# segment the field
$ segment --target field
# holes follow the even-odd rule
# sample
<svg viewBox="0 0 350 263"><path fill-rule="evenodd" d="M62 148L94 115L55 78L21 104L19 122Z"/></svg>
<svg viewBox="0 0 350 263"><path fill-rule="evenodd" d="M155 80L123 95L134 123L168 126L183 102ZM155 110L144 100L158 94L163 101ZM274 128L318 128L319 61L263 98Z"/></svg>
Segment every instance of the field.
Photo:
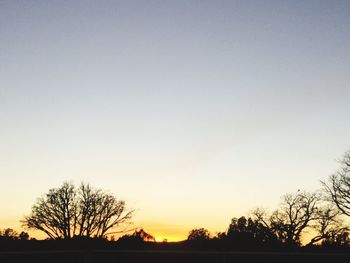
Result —
<svg viewBox="0 0 350 263"><path fill-rule="evenodd" d="M90 263L94 262L125 263L147 262L158 263L171 263L180 262L187 263L191 262L216 263L251 263L270 262L274 263L281 262L285 263L294 262L300 263L307 262L350 262L350 253L288 253L234 252L214 252L180 251L125 251L97 250L93 251L64 251L20 252L4 252L0 253L0 262L4 263L33 262L39 263L44 262L57 263L61 262L68 263Z"/></svg>

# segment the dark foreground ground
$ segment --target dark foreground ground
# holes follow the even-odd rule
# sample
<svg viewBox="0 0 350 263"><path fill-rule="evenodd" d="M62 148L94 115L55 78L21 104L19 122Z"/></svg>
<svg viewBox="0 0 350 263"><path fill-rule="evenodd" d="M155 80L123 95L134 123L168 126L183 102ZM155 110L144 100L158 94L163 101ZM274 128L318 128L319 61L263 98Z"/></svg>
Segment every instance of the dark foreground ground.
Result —
<svg viewBox="0 0 350 263"><path fill-rule="evenodd" d="M236 263L277 262L287 263L291 262L295 263L312 262L322 263L323 262L350 262L350 253L289 253L235 252L219 252L173 251L121 251L99 250L93 251L62 251L8 252L0 252L0 263L34 262L38 263L45 262L56 263L60 262L69 263L91 263L95 262L122 263L137 263L141 262L164 263L177 263L181 262L186 263L192 262L205 263L230 263L228 262Z"/></svg>

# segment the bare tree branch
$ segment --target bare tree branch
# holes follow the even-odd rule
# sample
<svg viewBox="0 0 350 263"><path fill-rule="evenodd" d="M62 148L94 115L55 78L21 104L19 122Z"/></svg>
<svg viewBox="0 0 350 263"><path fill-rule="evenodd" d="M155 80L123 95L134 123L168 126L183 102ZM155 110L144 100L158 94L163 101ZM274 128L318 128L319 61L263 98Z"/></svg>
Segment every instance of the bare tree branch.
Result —
<svg viewBox="0 0 350 263"><path fill-rule="evenodd" d="M69 183L64 183L60 188L50 189L46 195L38 199L36 203L32 208L31 215L27 216L22 220L22 224L27 228L40 230L46 234L50 239L71 238L75 236L95 237L104 238L109 234L108 231L130 222L134 211L126 211L125 201L117 200L113 195L105 193L101 190L92 188L89 184L81 184L78 189L73 185Z"/></svg>

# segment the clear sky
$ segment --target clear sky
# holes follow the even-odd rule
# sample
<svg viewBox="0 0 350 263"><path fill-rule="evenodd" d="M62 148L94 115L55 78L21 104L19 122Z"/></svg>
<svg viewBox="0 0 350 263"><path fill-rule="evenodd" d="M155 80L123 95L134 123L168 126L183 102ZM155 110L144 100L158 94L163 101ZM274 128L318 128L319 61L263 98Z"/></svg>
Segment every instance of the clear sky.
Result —
<svg viewBox="0 0 350 263"><path fill-rule="evenodd" d="M19 228L19 220L28 213L35 200L50 188L60 186L63 181L85 182L110 191L126 201L129 206L136 209L135 226L141 226L159 239L179 240L186 237L189 230L195 227L206 227L213 232L225 230L233 216L244 215L257 205L273 209L278 203L282 194L299 189L313 190L319 188L319 180L325 178L338 167L336 160L350 147L350 1L295 0L287 1L129 1L28 1L2 0L0 4L0 228L10 227Z"/></svg>

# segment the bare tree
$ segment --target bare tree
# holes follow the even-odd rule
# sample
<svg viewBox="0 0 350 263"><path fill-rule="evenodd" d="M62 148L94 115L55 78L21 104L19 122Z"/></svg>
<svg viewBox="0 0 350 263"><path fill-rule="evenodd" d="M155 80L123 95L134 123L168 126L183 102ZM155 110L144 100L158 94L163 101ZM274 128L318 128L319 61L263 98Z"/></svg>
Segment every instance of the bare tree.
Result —
<svg viewBox="0 0 350 263"><path fill-rule="evenodd" d="M98 189L93 189L89 184L81 184L78 193L79 198L78 203L78 210L76 222L78 230L79 236L91 236L104 237L107 233L109 234L116 233L116 231L110 232L111 229L120 225L128 222L131 218L133 211L125 212L125 202L117 200L114 196L103 192Z"/></svg>
<svg viewBox="0 0 350 263"><path fill-rule="evenodd" d="M278 210L269 215L266 210L259 208L255 209L251 214L253 220L268 229L277 236L279 240L285 243L300 245L300 237L309 230L312 237L306 245L323 244L327 243L330 244L334 243L345 244L349 239L349 227L345 225L343 220L342 220L340 211L323 200L319 194L306 194L308 201L303 201L296 196L300 194L305 197L305 192L303 193L298 192L295 194L284 195L282 205L283 209ZM305 213L305 210L311 204L310 212ZM300 205L300 203L304 203L304 205Z"/></svg>
<svg viewBox="0 0 350 263"><path fill-rule="evenodd" d="M75 236L95 237L99 237L103 238L110 234L115 233L112 230L119 226L130 222L133 211L126 211L125 202L116 199L113 195L106 193L99 189L94 189L88 184L82 183L78 189L72 184L66 182L59 188L50 189L46 195L40 198L32 208L31 214L23 219L22 223L25 227L42 231L48 235L50 239L65 238L71 238Z"/></svg>
<svg viewBox="0 0 350 263"><path fill-rule="evenodd" d="M298 191L298 192L292 194L288 194L284 195L280 208L274 212L272 214L269 221L270 226L276 234L279 240L287 244L292 245L300 245L300 238L302 234L311 223L318 218L318 206L321 200L317 193L310 193Z"/></svg>
<svg viewBox="0 0 350 263"><path fill-rule="evenodd" d="M317 214L317 218L312 226L315 231L315 235L310 241L307 245L310 245L321 242L328 242L335 239L339 236L348 233L349 228L343 224L343 220L341 220L339 211L330 206L318 209Z"/></svg>
<svg viewBox="0 0 350 263"><path fill-rule="evenodd" d="M74 228L74 219L77 211L76 192L74 185L65 182L60 188L50 189L48 193L44 196L39 198L36 203L32 208L31 215L24 218L21 224L30 229L36 229L44 232L51 238L70 238L75 233L72 231Z"/></svg>
<svg viewBox="0 0 350 263"><path fill-rule="evenodd" d="M269 218L267 210L263 208L259 207L257 208L256 208L249 214L251 214L251 218L256 222L268 228L270 228L270 223L268 218Z"/></svg>
<svg viewBox="0 0 350 263"><path fill-rule="evenodd" d="M341 166L340 169L329 177L328 181L323 181L321 182L327 195L329 200L334 203L341 212L346 215L350 217L350 150L344 154L343 158L339 161Z"/></svg>

